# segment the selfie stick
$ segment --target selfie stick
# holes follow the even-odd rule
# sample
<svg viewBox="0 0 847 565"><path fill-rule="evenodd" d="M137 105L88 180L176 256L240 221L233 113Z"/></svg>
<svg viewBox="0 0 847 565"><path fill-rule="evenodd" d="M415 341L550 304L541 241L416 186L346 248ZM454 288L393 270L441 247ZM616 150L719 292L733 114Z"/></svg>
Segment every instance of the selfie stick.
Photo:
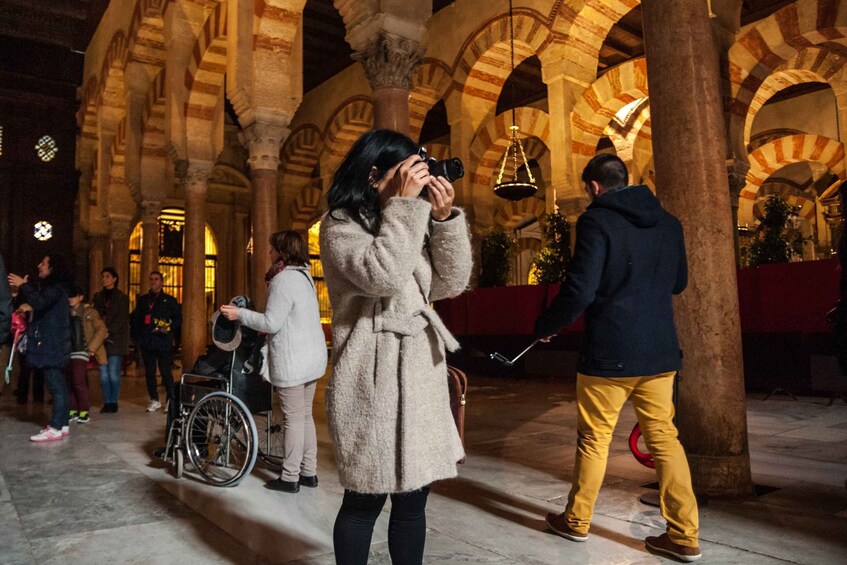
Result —
<svg viewBox="0 0 847 565"><path fill-rule="evenodd" d="M503 355L497 352L490 354L490 359L497 361L501 363L506 366L510 367L528 351L538 343L541 339L536 339L525 349L513 359L509 359Z"/></svg>

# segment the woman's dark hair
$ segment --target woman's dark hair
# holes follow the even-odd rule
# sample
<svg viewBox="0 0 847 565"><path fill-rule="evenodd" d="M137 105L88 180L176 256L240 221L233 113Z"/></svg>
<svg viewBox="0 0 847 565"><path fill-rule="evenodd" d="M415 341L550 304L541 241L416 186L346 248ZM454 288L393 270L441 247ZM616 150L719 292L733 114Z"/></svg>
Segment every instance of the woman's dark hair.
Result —
<svg viewBox="0 0 847 565"><path fill-rule="evenodd" d="M112 277L116 279L115 285L116 284L117 286L118 278L118 274L116 270L112 267L107 267L103 269L102 268L101 275L104 273L109 273Z"/></svg>
<svg viewBox="0 0 847 565"><path fill-rule="evenodd" d="M308 248L305 240L299 232L293 231L283 231L272 234L269 239L269 242L273 247L282 257L286 265L297 266L304 266L309 264Z"/></svg>
<svg viewBox="0 0 847 565"><path fill-rule="evenodd" d="M375 181L392 167L418 151L418 145L410 138L398 132L385 129L374 129L365 133L356 141L335 172L333 179L327 194L327 204L330 215L339 210L346 211L350 218L357 222L368 232L374 233L378 231L381 218L378 193L372 186ZM371 178L371 167L376 167L379 171L376 179Z"/></svg>
<svg viewBox="0 0 847 565"><path fill-rule="evenodd" d="M67 262L63 256L52 253L47 253L46 255L49 259L50 274L44 279L47 282L55 282L67 285L71 279L71 271Z"/></svg>
<svg viewBox="0 0 847 565"><path fill-rule="evenodd" d="M625 163L618 157L610 154L600 154L592 158L584 169L581 177L583 182L587 183L591 181L595 181L607 190L611 190L626 186L628 179L628 174Z"/></svg>

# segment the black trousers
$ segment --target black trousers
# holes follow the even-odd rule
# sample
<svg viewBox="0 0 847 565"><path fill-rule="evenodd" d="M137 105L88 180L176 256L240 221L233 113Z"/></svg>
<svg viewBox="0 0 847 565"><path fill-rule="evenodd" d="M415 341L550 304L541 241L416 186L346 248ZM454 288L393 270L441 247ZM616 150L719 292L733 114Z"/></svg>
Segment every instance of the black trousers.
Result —
<svg viewBox="0 0 847 565"><path fill-rule="evenodd" d="M389 495L383 494L363 494L345 489L343 501L334 526L333 538L336 563L340 565L366 565L368 560L374 525ZM425 508L430 487L428 486L419 490L405 493L391 494L392 505L389 522L388 537L389 552L393 565L421 565L423 558L426 533Z"/></svg>
<svg viewBox="0 0 847 565"><path fill-rule="evenodd" d="M43 402L45 395L45 385L44 376L42 370L31 367L26 361L25 355L21 354L15 354L19 361L19 372L17 388L17 396L20 403L26 403L29 395L30 383L32 380L33 400L38 403Z"/></svg>
<svg viewBox="0 0 847 565"><path fill-rule="evenodd" d="M142 348L142 356L145 368L146 381L148 393L151 400L159 400L156 376L156 368L157 364L162 377L163 384L166 392L166 398L170 401L173 397L173 390L174 384L172 371L171 367L173 354L172 350L162 351L153 350Z"/></svg>

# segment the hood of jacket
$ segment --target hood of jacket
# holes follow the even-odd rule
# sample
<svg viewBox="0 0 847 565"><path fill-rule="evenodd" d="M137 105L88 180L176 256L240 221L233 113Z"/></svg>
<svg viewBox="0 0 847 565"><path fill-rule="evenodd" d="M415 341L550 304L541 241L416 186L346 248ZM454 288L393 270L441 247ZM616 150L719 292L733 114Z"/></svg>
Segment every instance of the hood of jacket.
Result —
<svg viewBox="0 0 847 565"><path fill-rule="evenodd" d="M659 202L646 185L631 185L608 192L596 198L589 208L605 208L615 211L634 225L641 228L650 227L657 225L665 213Z"/></svg>

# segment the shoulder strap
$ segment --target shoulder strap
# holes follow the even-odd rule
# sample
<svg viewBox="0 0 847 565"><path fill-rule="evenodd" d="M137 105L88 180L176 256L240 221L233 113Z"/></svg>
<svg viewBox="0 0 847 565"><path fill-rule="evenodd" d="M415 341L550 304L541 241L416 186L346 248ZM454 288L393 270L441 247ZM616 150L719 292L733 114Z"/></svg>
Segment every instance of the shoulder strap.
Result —
<svg viewBox="0 0 847 565"><path fill-rule="evenodd" d="M296 269L307 279L307 280L314 290L315 289L315 285L313 280L305 270Z"/></svg>

